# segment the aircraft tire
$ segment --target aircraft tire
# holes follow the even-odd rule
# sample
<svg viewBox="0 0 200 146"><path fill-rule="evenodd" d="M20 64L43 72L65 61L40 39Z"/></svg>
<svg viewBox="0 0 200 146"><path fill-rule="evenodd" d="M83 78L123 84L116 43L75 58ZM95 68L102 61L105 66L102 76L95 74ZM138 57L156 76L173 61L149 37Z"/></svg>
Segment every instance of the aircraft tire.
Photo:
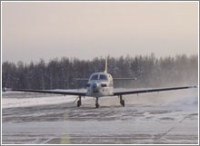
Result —
<svg viewBox="0 0 200 146"><path fill-rule="evenodd" d="M81 101L79 99L77 102L77 107L80 107L81 105Z"/></svg>
<svg viewBox="0 0 200 146"><path fill-rule="evenodd" d="M120 100L122 101L120 102L123 107L125 106L125 101L124 100Z"/></svg>
<svg viewBox="0 0 200 146"><path fill-rule="evenodd" d="M99 108L100 105L97 103L95 104L96 108Z"/></svg>

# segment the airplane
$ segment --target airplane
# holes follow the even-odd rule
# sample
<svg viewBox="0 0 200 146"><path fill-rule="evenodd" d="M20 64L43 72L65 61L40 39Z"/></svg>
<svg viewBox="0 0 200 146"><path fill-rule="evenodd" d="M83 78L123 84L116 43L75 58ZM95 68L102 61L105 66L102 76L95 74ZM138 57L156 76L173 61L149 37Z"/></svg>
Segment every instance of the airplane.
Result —
<svg viewBox="0 0 200 146"><path fill-rule="evenodd" d="M66 95L74 95L78 96L77 107L80 107L82 104L82 97L92 97L96 98L95 107L98 108L99 108L99 98L109 96L117 96L119 97L121 106L125 106L125 102L123 99L123 95L134 94L144 93L155 92L165 91L176 90L186 89L197 88L197 86L192 86L172 87L159 88L143 89L132 90L118 91L114 91L113 82L115 80L136 80L136 78L113 78L111 74L108 73L107 68L107 57L105 60L105 68L104 72L96 72L92 74L91 75L89 79L83 78L78 78L75 80L77 80L87 81L86 87L86 91L79 91L59 90L54 90L56 89L50 90L43 90L23 89L13 89L12 91L34 92L43 93L59 94Z"/></svg>

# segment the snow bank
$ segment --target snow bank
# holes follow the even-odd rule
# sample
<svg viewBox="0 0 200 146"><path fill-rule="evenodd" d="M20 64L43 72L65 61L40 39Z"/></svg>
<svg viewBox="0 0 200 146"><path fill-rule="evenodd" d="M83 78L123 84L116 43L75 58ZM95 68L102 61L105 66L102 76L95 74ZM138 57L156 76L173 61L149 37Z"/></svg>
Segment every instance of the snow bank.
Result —
<svg viewBox="0 0 200 146"><path fill-rule="evenodd" d="M2 98L2 108L6 108L21 107L25 107L36 106L45 105L58 104L71 102L75 101L77 97L75 96L57 96L53 97L41 97L37 98L39 97L33 98L35 97L27 98L21 98L23 99L15 98Z"/></svg>

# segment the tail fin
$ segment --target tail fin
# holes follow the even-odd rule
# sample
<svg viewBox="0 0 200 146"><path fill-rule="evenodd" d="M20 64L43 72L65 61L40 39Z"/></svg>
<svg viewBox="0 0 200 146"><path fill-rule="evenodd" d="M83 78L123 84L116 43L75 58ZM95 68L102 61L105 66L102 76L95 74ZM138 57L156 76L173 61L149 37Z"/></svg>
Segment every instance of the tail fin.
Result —
<svg viewBox="0 0 200 146"><path fill-rule="evenodd" d="M107 56L105 59L105 71L103 72L107 73Z"/></svg>

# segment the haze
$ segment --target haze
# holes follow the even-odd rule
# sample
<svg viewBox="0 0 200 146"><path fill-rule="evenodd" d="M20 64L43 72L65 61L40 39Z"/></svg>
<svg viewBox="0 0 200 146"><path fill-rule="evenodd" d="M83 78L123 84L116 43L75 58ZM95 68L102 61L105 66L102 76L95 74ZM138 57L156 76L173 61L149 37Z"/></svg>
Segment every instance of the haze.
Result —
<svg viewBox="0 0 200 146"><path fill-rule="evenodd" d="M109 55L116 57L129 55L133 57L137 55L149 55L153 53L158 57L173 56L179 54L183 54L194 55L198 54L198 2L2 2L2 61L18 62L20 60L28 63L31 61L35 62L41 59L48 61L53 58L70 57L75 57L81 59L92 59L98 57Z"/></svg>

